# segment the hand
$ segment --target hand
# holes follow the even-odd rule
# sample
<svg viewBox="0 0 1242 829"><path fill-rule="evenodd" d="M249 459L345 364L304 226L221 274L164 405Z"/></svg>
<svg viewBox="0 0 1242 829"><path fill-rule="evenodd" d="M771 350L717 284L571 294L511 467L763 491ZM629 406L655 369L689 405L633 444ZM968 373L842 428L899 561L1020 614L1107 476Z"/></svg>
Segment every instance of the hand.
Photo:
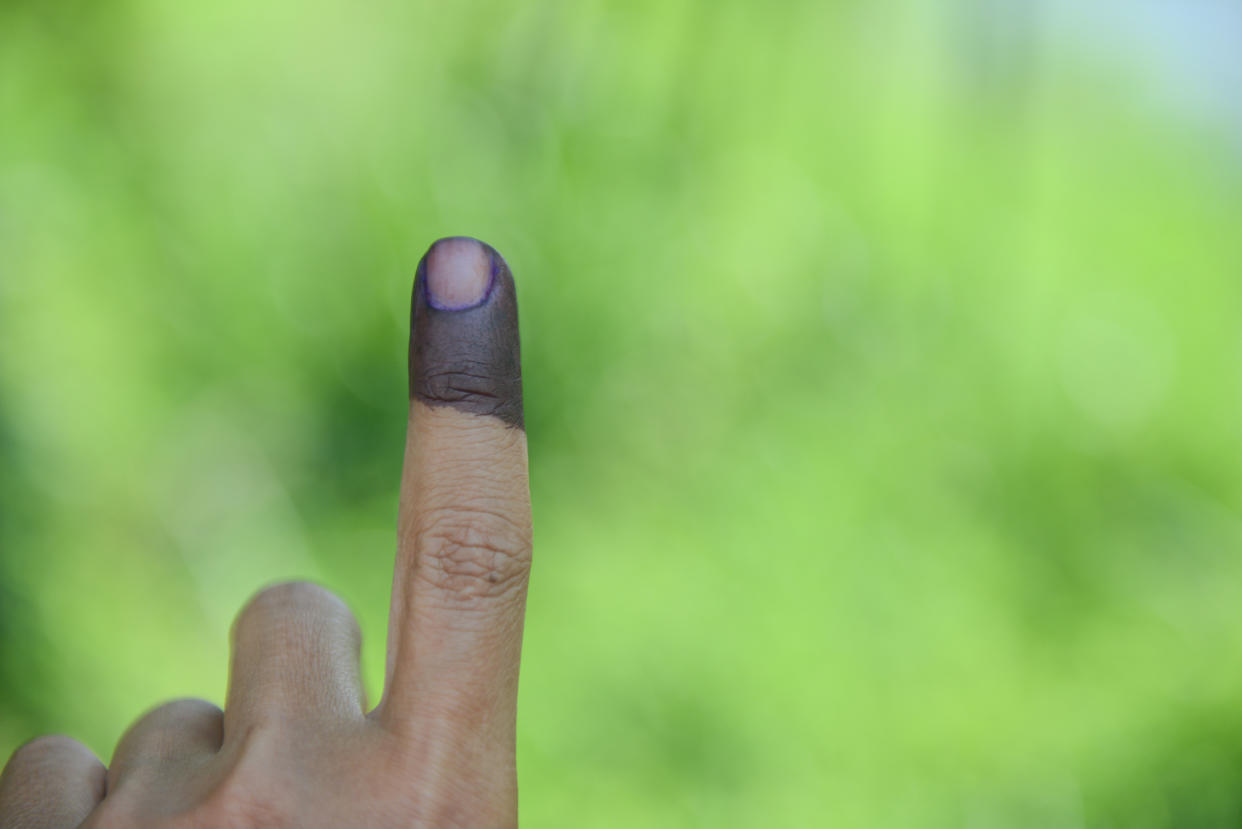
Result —
<svg viewBox="0 0 1242 829"><path fill-rule="evenodd" d="M516 824L515 725L516 694L531 541L516 302L511 274L500 254L474 239L452 238L435 242L419 264L412 304L409 364L411 397L400 504L384 695L368 714L358 668L360 633L348 608L328 591L308 583L287 583L263 590L242 609L233 626L231 667L225 710L200 700L172 701L145 714L122 737L107 769L81 744L64 737L39 738L16 751L0 778L0 829L151 827L308 827L511 826Z"/></svg>

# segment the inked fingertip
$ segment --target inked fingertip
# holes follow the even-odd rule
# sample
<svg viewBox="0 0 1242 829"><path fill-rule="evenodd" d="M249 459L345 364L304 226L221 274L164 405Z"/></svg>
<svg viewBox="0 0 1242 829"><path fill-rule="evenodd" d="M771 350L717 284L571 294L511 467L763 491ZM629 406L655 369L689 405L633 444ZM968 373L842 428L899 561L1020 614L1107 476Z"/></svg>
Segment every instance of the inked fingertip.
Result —
<svg viewBox="0 0 1242 829"><path fill-rule="evenodd" d="M516 297L511 272L503 257L492 247L472 237L447 237L434 242L420 261L414 287L411 317L409 368L411 398L433 406L448 406L474 414L493 415L511 426L523 427L520 351Z"/></svg>

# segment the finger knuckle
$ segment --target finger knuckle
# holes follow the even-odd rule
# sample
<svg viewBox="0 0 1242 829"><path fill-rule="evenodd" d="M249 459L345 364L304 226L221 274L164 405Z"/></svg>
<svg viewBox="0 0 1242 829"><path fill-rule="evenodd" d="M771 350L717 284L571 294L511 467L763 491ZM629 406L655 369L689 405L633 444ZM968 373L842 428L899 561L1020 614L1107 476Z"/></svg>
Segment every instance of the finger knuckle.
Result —
<svg viewBox="0 0 1242 829"><path fill-rule="evenodd" d="M64 758L89 753L88 749L78 741L63 735L45 735L30 740L16 749L9 762L13 766L21 765L38 766Z"/></svg>
<svg viewBox="0 0 1242 829"><path fill-rule="evenodd" d="M302 606L340 602L333 594L325 588L313 582L307 581L286 581L267 586L258 591L249 601L243 611L281 611L294 609Z"/></svg>
<svg viewBox="0 0 1242 829"><path fill-rule="evenodd" d="M472 507L439 510L426 521L417 540L420 557L419 574L442 594L460 602L470 602L501 597L519 590L525 585L530 570L531 544L529 528L517 524L499 513L476 506Z"/></svg>
<svg viewBox="0 0 1242 829"><path fill-rule="evenodd" d="M466 366L438 366L427 369L422 376L419 391L426 400L442 403L473 403L488 409L498 408L504 401L495 393L498 378L494 376L496 372L490 366L471 364Z"/></svg>
<svg viewBox="0 0 1242 829"><path fill-rule="evenodd" d="M186 733L213 735L222 728L223 711L216 705L200 698L179 698L164 703L149 711L135 723L122 738L118 753L123 748L130 748L130 744L137 740L154 747L171 748L178 741L163 739L167 734L182 735Z"/></svg>
<svg viewBox="0 0 1242 829"><path fill-rule="evenodd" d="M358 635L357 625L352 614L342 600L329 590L315 583L307 581L289 581L271 585L260 590L243 607L234 624L233 634L235 639L246 630L253 627L266 630L307 618L339 620L348 625L354 634Z"/></svg>
<svg viewBox="0 0 1242 829"><path fill-rule="evenodd" d="M202 719L216 719L222 714L221 710L217 705L201 698L186 697L171 700L162 704L147 715L154 719L165 720L177 723Z"/></svg>

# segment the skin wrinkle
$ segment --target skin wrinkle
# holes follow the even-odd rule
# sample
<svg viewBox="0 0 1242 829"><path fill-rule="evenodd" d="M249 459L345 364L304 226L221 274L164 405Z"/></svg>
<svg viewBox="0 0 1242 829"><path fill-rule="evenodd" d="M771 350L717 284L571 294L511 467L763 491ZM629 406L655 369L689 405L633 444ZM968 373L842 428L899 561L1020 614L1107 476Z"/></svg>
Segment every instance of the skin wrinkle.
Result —
<svg viewBox="0 0 1242 829"><path fill-rule="evenodd" d="M503 257L489 245L479 242L489 256L492 269L491 283L481 303L466 309L444 309L436 307L428 296L427 262L440 241L433 245L419 263L412 296L409 354L409 386L411 398L432 406L449 406L465 412L494 416L513 427L524 429L524 423L516 293L511 272Z"/></svg>

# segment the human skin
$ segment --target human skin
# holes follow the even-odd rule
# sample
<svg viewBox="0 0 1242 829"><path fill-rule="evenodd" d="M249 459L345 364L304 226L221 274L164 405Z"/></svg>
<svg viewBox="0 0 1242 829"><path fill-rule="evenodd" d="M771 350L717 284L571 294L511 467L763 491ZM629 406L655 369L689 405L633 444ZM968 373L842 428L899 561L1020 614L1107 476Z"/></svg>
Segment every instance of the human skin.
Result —
<svg viewBox="0 0 1242 829"><path fill-rule="evenodd" d="M224 710L194 698L169 702L146 713L124 733L107 768L83 745L66 737L41 737L17 749L0 777L0 829L275 827L515 826L518 820L515 757L516 694L531 544L526 438L523 426L517 312L510 270L497 252L475 239L449 238L433 244L418 267L411 313L409 414L401 488L384 694L368 713L359 673L360 629L346 605L323 587L299 581L265 588L250 600L234 621L229 682Z"/></svg>

